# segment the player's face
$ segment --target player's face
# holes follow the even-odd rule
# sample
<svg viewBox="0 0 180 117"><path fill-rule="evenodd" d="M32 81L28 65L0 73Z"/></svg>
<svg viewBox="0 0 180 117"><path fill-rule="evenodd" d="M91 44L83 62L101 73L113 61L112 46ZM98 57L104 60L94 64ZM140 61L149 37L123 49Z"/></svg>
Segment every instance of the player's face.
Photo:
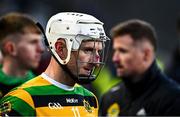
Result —
<svg viewBox="0 0 180 117"><path fill-rule="evenodd" d="M28 33L21 35L18 43L16 43L16 50L17 52L16 57L19 62L22 66L23 67L29 69L33 69L38 67L41 57L42 53L44 50L41 39L42 38L41 35L34 33Z"/></svg>
<svg viewBox="0 0 180 117"><path fill-rule="evenodd" d="M136 44L133 40L131 36L127 35L123 35L125 36L119 36L115 38L114 37L113 44L113 51L114 51L113 55L112 60L116 68L117 75L121 77L125 77L137 74L141 68L143 59L143 52L140 47L136 45Z"/></svg>
<svg viewBox="0 0 180 117"><path fill-rule="evenodd" d="M98 41L94 42L95 41L85 41L83 42L82 42L79 52L79 75L83 75L87 76L85 75L89 76L91 73L91 72L94 68L99 66L99 64L98 64L101 60L101 55L100 55L102 51L103 47L102 42Z"/></svg>
<svg viewBox="0 0 180 117"><path fill-rule="evenodd" d="M98 41L94 42L95 41L83 41L80 47L79 52L72 52L71 61L70 63L69 61L69 70L70 68L72 72L77 75L82 76L89 76L94 68L99 66L101 65L97 63L101 61L101 59L100 55L103 48L103 46L102 42Z"/></svg>

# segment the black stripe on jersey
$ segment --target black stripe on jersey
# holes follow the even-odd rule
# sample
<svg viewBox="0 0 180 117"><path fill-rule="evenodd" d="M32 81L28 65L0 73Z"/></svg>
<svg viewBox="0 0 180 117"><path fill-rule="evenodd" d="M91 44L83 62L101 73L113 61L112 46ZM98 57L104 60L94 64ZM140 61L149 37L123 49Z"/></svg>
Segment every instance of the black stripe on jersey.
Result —
<svg viewBox="0 0 180 117"><path fill-rule="evenodd" d="M1 98L6 94L12 89L15 87L16 87L20 84L16 85L8 85L1 83L0 82L0 87L1 87L0 91L1 93L0 98Z"/></svg>
<svg viewBox="0 0 180 117"><path fill-rule="evenodd" d="M33 95L32 98L34 102L35 107L48 107L50 103L51 104L57 104L57 103L61 105L62 106L83 106L84 104L83 102L84 100L89 103L91 107L97 108L97 103L95 97L91 96L74 95Z"/></svg>

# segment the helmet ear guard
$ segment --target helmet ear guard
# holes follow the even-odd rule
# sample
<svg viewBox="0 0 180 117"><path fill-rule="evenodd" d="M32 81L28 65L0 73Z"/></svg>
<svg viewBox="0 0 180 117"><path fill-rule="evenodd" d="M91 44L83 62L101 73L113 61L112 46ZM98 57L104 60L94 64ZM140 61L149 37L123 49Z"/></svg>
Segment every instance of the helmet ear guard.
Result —
<svg viewBox="0 0 180 117"><path fill-rule="evenodd" d="M62 60L56 52L55 49L56 51L55 47L51 46L50 45L48 42L48 40L45 34L44 30L42 26L38 21L36 24L38 26L42 33L44 37L44 42L47 48L50 50L54 57L58 62L59 64L59 61L62 65L67 64L68 60L69 62L71 50L68 50L68 55L66 59L64 60ZM68 42L68 44L71 48L72 44L72 40L71 38L69 43L66 38L65 40L67 44ZM54 44L55 46L55 43Z"/></svg>
<svg viewBox="0 0 180 117"><path fill-rule="evenodd" d="M67 64L68 63L70 59L71 52L72 48L71 50L73 42L73 41L66 39L65 38L66 46L68 51L66 59L61 59L57 53L56 50L55 46L49 46L51 47L50 50L53 54L54 56L54 58L55 56L57 60L63 65ZM55 44L56 43L52 44L55 45Z"/></svg>

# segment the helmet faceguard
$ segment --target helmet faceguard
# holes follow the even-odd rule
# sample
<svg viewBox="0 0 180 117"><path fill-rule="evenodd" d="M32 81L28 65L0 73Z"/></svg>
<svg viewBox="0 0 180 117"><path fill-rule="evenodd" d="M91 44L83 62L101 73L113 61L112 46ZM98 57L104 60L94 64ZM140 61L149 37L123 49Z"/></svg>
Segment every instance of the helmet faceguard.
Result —
<svg viewBox="0 0 180 117"><path fill-rule="evenodd" d="M108 50L109 46L106 46L109 44L107 40L110 40L106 37L107 38L102 37L97 39L98 38L94 38L82 35L78 35L76 38L78 41L78 38L83 38L84 40L82 41L80 46L78 50L77 68L77 72L76 76L78 76L78 80L81 84L84 83L89 83L91 81L95 80L99 74L105 64L105 63L107 56L105 55L109 54L104 50ZM83 59L80 58L84 57L83 58Z"/></svg>
<svg viewBox="0 0 180 117"><path fill-rule="evenodd" d="M105 48L105 43L110 42L104 31L103 25L104 24L94 17L90 15L80 13L66 12L64 13L59 13L51 17L47 24L46 31L47 42L49 46L49 48L52 53L54 57L60 65L64 67L69 62L72 50L73 51L78 51L77 68L77 74L73 74L73 79L77 81L75 82L82 83L87 83L95 79L101 70L105 62L105 54L105 50L108 51L107 44ZM55 45L56 41L61 38L64 39L66 43L67 51L67 56L66 58L62 60L59 56L56 51ZM80 60L80 52L85 51L84 48L84 43L86 43L87 42L91 42L91 48L94 48L90 55L89 56L93 60L89 61L90 60L84 61ZM88 74L81 74L81 66L83 66L83 64L89 64L89 68L86 68L89 73ZM97 48L95 43L100 43L100 45L101 49L97 51L101 51L101 53L98 53L95 48ZM98 61L93 61L95 56L97 56L97 53L99 57ZM66 68L66 71L70 71L68 70Z"/></svg>

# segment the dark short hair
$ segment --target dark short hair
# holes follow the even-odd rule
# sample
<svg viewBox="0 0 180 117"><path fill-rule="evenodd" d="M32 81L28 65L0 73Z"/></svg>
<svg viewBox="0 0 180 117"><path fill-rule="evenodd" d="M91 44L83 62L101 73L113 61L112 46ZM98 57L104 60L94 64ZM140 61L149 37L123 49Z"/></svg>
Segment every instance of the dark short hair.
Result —
<svg viewBox="0 0 180 117"><path fill-rule="evenodd" d="M132 38L134 41L147 40L151 43L154 48L155 51L157 48L157 38L154 27L150 24L144 21L137 19L131 19L133 20L128 20L119 24L112 28L110 33L112 38L129 34Z"/></svg>
<svg viewBox="0 0 180 117"><path fill-rule="evenodd" d="M2 45L2 41L4 41L7 36L13 34L17 34L34 33L41 34L41 32L39 28L37 26L33 19L29 16L25 14L19 13L9 13L5 15L0 18L0 42L2 53L4 53L3 50L4 52Z"/></svg>

